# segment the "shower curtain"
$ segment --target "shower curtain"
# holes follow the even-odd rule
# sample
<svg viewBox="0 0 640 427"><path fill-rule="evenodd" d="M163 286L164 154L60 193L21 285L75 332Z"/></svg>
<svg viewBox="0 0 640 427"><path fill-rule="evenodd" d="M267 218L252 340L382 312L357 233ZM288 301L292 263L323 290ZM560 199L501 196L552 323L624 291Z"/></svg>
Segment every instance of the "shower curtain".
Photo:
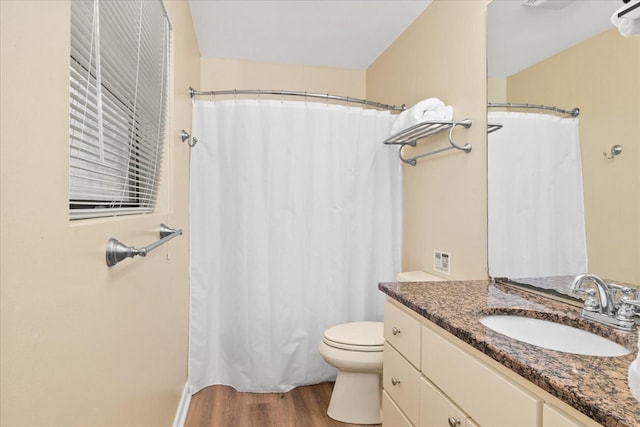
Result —
<svg viewBox="0 0 640 427"><path fill-rule="evenodd" d="M325 328L343 322L382 319L383 294L377 290L378 281L394 281L400 265L401 216L401 169L395 150L381 142L388 137L393 119L390 113L321 103L257 100L195 101L193 131L200 141L191 151L191 306L189 360L189 384L192 394L210 384L229 384L239 391L283 392L300 385L317 383L335 378L335 370L322 361L317 349Z"/></svg>
<svg viewBox="0 0 640 427"><path fill-rule="evenodd" d="M488 135L488 203L489 207L488 240L489 272L492 277L520 278L571 275L587 272L587 259L584 214L581 159L577 118L563 118L545 114L498 112L489 112L488 123L500 123L504 127Z"/></svg>

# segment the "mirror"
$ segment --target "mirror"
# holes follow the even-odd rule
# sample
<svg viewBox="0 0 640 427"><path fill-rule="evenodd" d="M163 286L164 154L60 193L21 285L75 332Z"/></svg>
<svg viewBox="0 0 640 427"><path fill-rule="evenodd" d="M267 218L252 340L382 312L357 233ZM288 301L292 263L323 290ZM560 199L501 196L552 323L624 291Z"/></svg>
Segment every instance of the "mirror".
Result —
<svg viewBox="0 0 640 427"><path fill-rule="evenodd" d="M611 23L610 16L623 5L622 0L563 1L559 0L528 0L538 6L525 6L522 1L494 0L488 7L488 101L550 105L570 110L576 107L581 110L578 120L584 202L584 215L588 272L622 283L640 285L640 78L640 35L623 37ZM618 145L622 151L614 157L611 150ZM571 276L584 271L571 271ZM530 227L538 227L533 219ZM513 273L511 279L516 279L519 274Z"/></svg>

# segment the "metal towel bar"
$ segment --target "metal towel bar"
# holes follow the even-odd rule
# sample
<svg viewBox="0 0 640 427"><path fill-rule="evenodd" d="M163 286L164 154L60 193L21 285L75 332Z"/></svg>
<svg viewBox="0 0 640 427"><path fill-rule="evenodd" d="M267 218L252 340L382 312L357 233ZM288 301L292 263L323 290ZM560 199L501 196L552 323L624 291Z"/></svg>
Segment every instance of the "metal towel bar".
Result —
<svg viewBox="0 0 640 427"><path fill-rule="evenodd" d="M106 251L106 262L108 267L112 267L121 261L126 258L132 258L138 255L144 257L151 251L177 236L182 234L182 229L173 229L161 223L160 230L160 240L142 248L138 249L134 247L129 247L123 244L116 239L110 238L107 244Z"/></svg>

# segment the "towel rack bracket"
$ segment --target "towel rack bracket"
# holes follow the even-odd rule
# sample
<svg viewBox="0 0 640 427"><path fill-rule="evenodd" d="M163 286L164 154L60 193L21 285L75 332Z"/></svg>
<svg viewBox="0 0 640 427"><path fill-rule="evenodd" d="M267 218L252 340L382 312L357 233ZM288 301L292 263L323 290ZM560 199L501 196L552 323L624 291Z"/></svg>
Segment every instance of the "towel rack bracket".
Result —
<svg viewBox="0 0 640 427"><path fill-rule="evenodd" d="M160 239L163 239L168 236L174 233L178 233L180 235L182 234L182 230L179 230L173 229L169 227L164 224L161 224L159 233L160 237Z"/></svg>

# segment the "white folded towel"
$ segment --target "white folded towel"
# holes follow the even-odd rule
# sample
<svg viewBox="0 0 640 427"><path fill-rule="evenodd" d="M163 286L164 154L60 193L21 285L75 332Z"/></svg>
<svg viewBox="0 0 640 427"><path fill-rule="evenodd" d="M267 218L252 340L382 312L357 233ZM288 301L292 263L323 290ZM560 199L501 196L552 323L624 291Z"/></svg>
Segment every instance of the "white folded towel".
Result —
<svg viewBox="0 0 640 427"><path fill-rule="evenodd" d="M392 134L395 134L416 124L426 121L445 121L452 120L453 114L453 110L451 106L447 106L440 100L436 98L430 98L419 102L412 107L399 114L392 126Z"/></svg>
<svg viewBox="0 0 640 427"><path fill-rule="evenodd" d="M621 35L627 37L633 35L640 35L640 18L623 17L621 18L618 17L618 13L629 8L632 3L628 3L616 11L611 17L611 21L613 25L617 27Z"/></svg>

